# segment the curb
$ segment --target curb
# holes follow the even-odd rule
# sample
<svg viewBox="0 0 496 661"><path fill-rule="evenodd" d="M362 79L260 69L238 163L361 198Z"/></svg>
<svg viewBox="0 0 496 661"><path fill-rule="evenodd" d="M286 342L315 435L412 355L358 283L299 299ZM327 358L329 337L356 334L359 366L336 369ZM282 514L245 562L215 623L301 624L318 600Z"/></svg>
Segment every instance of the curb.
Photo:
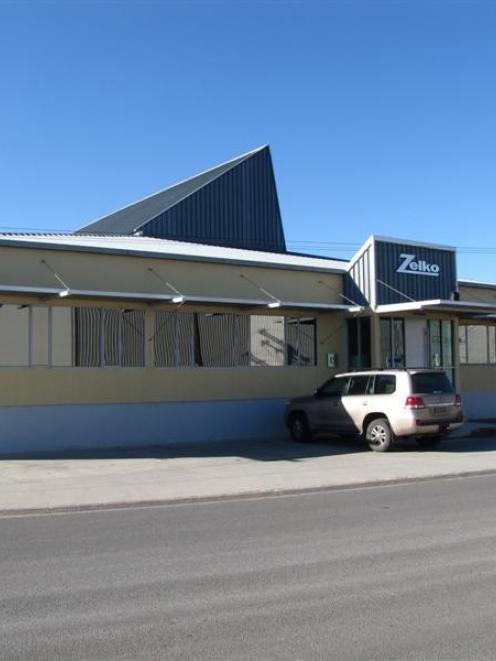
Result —
<svg viewBox="0 0 496 661"><path fill-rule="evenodd" d="M193 504L213 504L221 502L244 500L252 500L262 498L317 494L322 492L339 491L358 489L367 489L377 487L396 486L428 481L490 476L496 474L496 469L472 471L417 477L395 478L388 480L382 480L296 489L265 490L241 493L234 493L215 496L203 496L174 499L133 501L67 506L61 506L50 508L0 509L0 518L13 518L25 516L55 515L77 513L85 513L133 509L157 508Z"/></svg>

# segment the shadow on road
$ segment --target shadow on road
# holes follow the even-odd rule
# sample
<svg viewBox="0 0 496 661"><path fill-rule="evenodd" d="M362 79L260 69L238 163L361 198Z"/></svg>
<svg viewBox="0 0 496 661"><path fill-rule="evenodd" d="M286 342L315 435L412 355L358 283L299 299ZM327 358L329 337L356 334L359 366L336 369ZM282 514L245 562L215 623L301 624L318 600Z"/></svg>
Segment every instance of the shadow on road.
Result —
<svg viewBox="0 0 496 661"><path fill-rule="evenodd" d="M97 459L153 459L162 460L180 458L239 457L260 461L296 461L307 458L365 452L367 448L361 440L323 437L319 437L308 443L295 443L288 439L231 441L218 441L190 444L153 445L136 447L98 448L80 450L71 449L48 452L32 452L0 454L0 460L27 460L80 459L84 460Z"/></svg>
<svg viewBox="0 0 496 661"><path fill-rule="evenodd" d="M164 460L180 458L239 457L265 462L276 461L295 461L314 457L362 453L370 451L364 441L356 437L346 438L319 436L308 443L295 443L288 439L231 441L218 441L190 444L153 445L136 447L98 448L80 450L72 449L49 452L32 452L0 454L0 460L32 460L79 459L83 460L100 459L151 459ZM433 450L422 450L414 439L403 439L397 442L394 452L421 452L427 455L432 451L455 453L485 452L496 451L496 435L481 436L470 436L447 439Z"/></svg>

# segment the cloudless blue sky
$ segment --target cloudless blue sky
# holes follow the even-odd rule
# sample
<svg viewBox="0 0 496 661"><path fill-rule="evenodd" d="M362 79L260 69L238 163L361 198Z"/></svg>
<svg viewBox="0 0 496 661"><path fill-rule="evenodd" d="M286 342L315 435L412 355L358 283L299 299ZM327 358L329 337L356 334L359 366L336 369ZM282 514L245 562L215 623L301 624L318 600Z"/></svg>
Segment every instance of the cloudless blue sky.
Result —
<svg viewBox="0 0 496 661"><path fill-rule="evenodd" d="M287 241L290 248L347 258L372 233L459 246L459 276L496 281L496 2L363 1L359 2L211 1L11 1L0 0L0 227L71 230L177 181L267 142L271 146Z"/></svg>

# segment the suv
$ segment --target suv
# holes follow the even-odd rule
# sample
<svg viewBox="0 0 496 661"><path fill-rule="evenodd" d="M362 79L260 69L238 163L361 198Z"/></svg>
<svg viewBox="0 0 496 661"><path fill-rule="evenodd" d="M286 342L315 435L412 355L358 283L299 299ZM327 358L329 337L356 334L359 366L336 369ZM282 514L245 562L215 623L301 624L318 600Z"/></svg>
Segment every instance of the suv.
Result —
<svg viewBox="0 0 496 661"><path fill-rule="evenodd" d="M415 437L422 448L434 447L453 430L463 426L462 400L460 395L455 393L452 385L444 371L432 369L385 369L356 371L337 375L327 381L310 396L300 397L290 400L285 412L285 422L294 441L308 441L316 432L331 433L347 436L352 435L363 435L371 450L384 452L392 448L397 437Z"/></svg>

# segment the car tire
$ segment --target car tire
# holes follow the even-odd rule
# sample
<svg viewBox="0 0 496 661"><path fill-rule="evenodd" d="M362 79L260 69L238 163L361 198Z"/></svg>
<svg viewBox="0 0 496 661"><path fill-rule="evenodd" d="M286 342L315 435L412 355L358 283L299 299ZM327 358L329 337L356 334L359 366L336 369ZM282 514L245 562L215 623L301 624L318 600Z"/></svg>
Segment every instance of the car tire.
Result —
<svg viewBox="0 0 496 661"><path fill-rule="evenodd" d="M366 440L370 449L376 452L386 452L390 450L394 447L394 434L387 419L385 418L375 418L368 423L366 428L365 435Z"/></svg>
<svg viewBox="0 0 496 661"><path fill-rule="evenodd" d="M302 413L296 413L291 416L289 423L289 430L293 441L302 443L311 441L312 436L306 415Z"/></svg>
<svg viewBox="0 0 496 661"><path fill-rule="evenodd" d="M417 443L421 449L432 449L438 446L446 437L442 435L434 435L432 436L425 436L417 437Z"/></svg>

